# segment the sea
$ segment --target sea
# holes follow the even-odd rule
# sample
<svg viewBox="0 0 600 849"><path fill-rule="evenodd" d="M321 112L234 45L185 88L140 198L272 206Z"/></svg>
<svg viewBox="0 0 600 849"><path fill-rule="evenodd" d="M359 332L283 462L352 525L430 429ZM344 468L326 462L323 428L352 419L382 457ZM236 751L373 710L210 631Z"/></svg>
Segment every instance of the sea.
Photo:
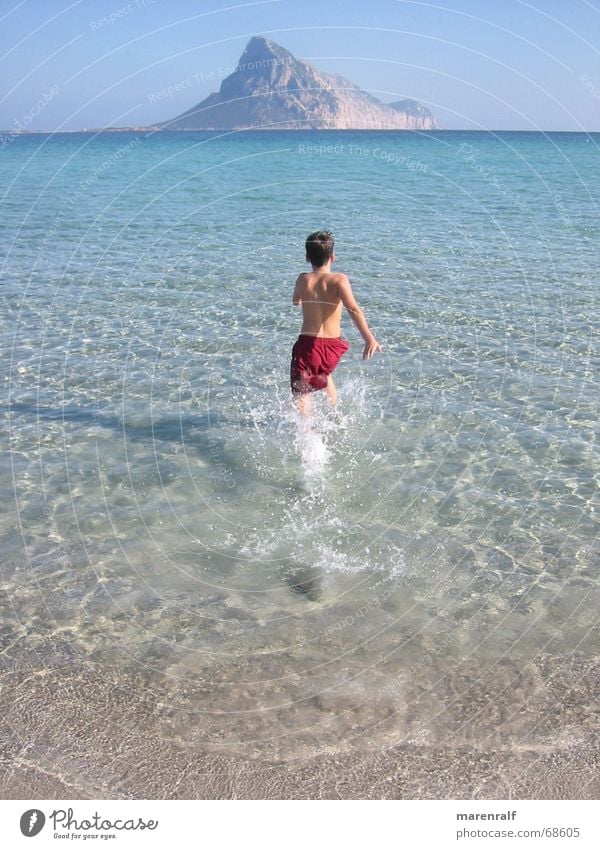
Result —
<svg viewBox="0 0 600 849"><path fill-rule="evenodd" d="M338 797L587 798L597 792L600 487L600 134L442 131L119 132L3 135L0 139L2 392L0 554L0 674L13 768L2 784L6 799L43 778L51 798L174 798L181 794ZM340 400L336 411L316 392L309 421L301 418L291 401L288 364L302 316L290 300L309 232L327 228L336 236L334 270L344 271L383 351L363 362L363 342L347 314L341 328L351 347L334 374Z"/></svg>

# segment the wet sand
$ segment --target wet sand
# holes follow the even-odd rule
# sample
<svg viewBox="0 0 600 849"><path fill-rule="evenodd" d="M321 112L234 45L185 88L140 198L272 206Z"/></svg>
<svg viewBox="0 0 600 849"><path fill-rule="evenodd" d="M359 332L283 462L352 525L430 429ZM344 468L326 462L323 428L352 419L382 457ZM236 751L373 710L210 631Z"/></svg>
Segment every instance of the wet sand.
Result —
<svg viewBox="0 0 600 849"><path fill-rule="evenodd" d="M161 718L168 692L159 680L144 674L130 674L63 656L36 668L35 661L6 661L0 676L1 749L0 764L0 796L5 799L491 799L598 799L599 751L596 720L597 700L592 688L597 679L597 664L581 658L568 665L569 683L563 675L554 676L548 696L556 700L552 719L554 737L540 735L540 742L501 744L486 751L465 745L444 745L442 741L400 743L373 751L323 752L307 758L278 760L202 750L168 734Z"/></svg>

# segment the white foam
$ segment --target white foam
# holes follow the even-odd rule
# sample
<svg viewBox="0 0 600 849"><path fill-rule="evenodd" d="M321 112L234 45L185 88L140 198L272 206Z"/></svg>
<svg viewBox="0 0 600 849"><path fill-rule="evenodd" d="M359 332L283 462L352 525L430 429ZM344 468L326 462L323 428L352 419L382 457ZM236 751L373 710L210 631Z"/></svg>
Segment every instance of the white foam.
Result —
<svg viewBox="0 0 600 849"><path fill-rule="evenodd" d="M296 423L295 446L300 458L304 483L310 487L322 484L330 454L322 435L317 428L318 424L313 417L299 417Z"/></svg>
<svg viewBox="0 0 600 849"><path fill-rule="evenodd" d="M359 373L339 382L339 402L336 408L331 407L324 392L311 394L310 413L305 416L301 414L288 394L268 388L247 398L246 417L253 423L250 431L244 430L244 447L253 467L264 478L266 474L275 484L287 479L286 495L277 514L266 518L260 530L245 534L241 554L265 561L287 562L290 558L330 574L380 573L389 577L403 573L405 566L403 552L388 539L378 539L374 529L360 528L356 523L355 507L347 504L348 494L362 485L365 459L357 448L364 438L364 428L369 425L374 411L370 409L364 376Z"/></svg>

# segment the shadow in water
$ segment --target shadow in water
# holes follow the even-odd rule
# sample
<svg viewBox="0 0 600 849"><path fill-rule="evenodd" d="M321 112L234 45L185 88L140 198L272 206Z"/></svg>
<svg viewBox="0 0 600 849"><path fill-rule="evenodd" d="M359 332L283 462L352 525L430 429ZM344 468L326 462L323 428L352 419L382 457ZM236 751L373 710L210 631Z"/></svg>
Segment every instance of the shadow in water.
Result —
<svg viewBox="0 0 600 849"><path fill-rule="evenodd" d="M292 591L304 596L311 601L319 601L322 595L321 576L320 570L313 566L294 561L285 566L284 577L285 581L290 587Z"/></svg>
<svg viewBox="0 0 600 849"><path fill-rule="evenodd" d="M12 402L5 406L13 413L21 413L40 420L72 422L90 427L95 426L121 431L130 438L144 440L156 438L170 441L177 437L196 430L208 431L217 424L222 425L226 419L216 414L191 414L179 415L167 418L153 418L150 413L148 425L137 425L129 423L114 415L95 411L91 408L69 405L62 407L51 407L20 402Z"/></svg>

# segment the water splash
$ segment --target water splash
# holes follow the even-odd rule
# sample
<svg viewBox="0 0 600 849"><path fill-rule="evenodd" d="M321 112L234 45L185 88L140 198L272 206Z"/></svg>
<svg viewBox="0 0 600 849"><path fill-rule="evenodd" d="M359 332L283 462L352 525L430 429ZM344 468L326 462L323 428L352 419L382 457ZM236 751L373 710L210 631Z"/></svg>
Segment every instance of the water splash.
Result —
<svg viewBox="0 0 600 849"><path fill-rule="evenodd" d="M277 510L267 518L257 532L245 533L241 554L277 566L284 580L312 601L320 595L323 575L357 575L367 573L396 577L405 571L404 553L376 523L360 524L361 513L357 513L356 497L365 483L365 463L372 462L373 452L365 456L360 447L372 432L373 420L380 418L380 406L367 389L363 375L358 374L339 382L337 407L331 407L324 392L311 395L310 415L302 416L287 394L283 396L269 391L252 397L249 417L252 422L252 433L245 443L254 467L263 471L268 467L272 484L281 489L282 478L287 482Z"/></svg>
<svg viewBox="0 0 600 849"><path fill-rule="evenodd" d="M296 420L295 447L300 459L303 482L309 489L322 488L324 484L326 468L331 456L331 452L326 445L323 434L319 431L319 423L316 416L305 417L296 413Z"/></svg>

